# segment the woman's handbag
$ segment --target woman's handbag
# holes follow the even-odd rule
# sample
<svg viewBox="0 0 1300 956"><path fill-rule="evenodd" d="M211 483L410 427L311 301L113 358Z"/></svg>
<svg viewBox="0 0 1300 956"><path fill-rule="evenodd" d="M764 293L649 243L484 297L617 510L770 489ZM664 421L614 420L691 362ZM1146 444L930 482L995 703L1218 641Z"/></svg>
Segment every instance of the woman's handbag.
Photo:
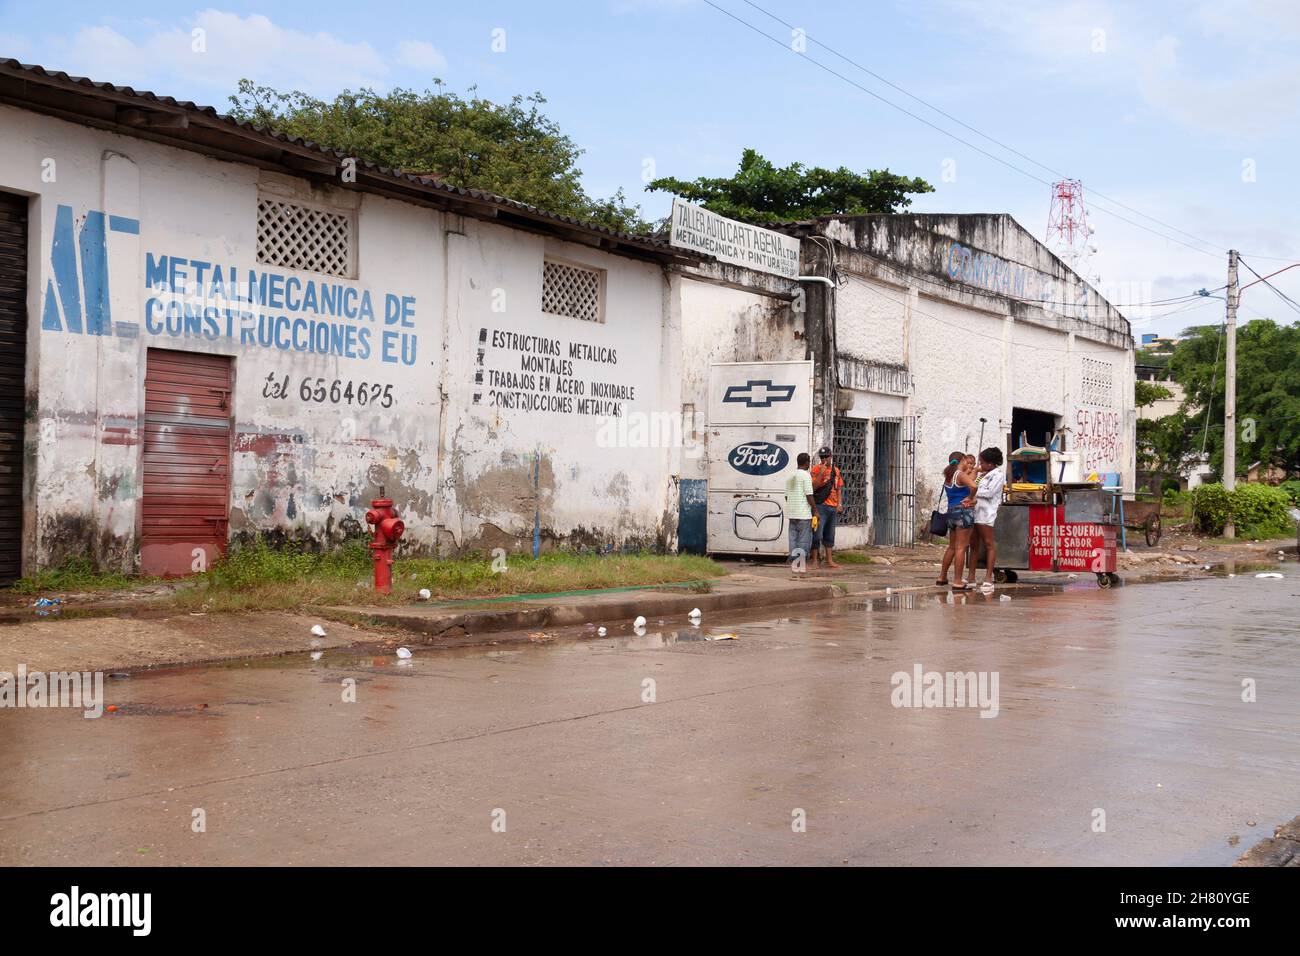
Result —
<svg viewBox="0 0 1300 956"><path fill-rule="evenodd" d="M938 505L943 499L944 491L941 489L939 501L932 512L930 522L930 532L932 536L941 537L946 537L948 532L948 522L946 514L942 513L938 510Z"/></svg>

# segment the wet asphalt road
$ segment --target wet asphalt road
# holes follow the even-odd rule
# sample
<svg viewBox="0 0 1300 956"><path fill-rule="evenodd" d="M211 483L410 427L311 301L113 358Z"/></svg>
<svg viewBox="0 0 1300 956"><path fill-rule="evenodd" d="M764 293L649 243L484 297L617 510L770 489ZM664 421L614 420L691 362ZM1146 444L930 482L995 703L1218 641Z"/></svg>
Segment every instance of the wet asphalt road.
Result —
<svg viewBox="0 0 1300 956"><path fill-rule="evenodd" d="M1279 580L1237 577L1098 590L1089 579L1061 590L1009 588L1010 599L918 593L761 614L707 617L703 627L652 625L644 636L583 637L581 628L554 642L417 652L412 662L354 652L138 674L107 683L108 702L120 710L89 721L71 710L0 710L0 864L98 865L369 864L1227 864L1300 808L1300 575ZM977 707L895 708L891 674L921 670L997 673L999 713L986 719ZM1246 678L1256 681L1256 702L1241 700ZM355 679L355 703L343 702L346 678ZM740 635L734 642L701 639L725 630ZM195 809L202 809L207 832L194 832Z"/></svg>

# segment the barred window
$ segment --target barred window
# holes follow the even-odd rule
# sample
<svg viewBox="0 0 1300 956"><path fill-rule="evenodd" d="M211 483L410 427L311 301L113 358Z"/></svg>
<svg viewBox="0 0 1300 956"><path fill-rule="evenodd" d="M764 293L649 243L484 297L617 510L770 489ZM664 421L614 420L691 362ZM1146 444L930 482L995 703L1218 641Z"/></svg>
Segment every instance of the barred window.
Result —
<svg viewBox="0 0 1300 956"><path fill-rule="evenodd" d="M1081 404L1108 407L1113 404L1113 364L1084 357L1082 361L1082 373Z"/></svg>
<svg viewBox="0 0 1300 956"><path fill-rule="evenodd" d="M867 454L867 421L836 416L833 421L833 439L834 463L840 469L844 484L841 495L841 506L840 521L845 524L866 524L868 519Z"/></svg>
<svg viewBox="0 0 1300 956"><path fill-rule="evenodd" d="M350 215L307 207L275 199L258 198L257 256L258 262L294 269L347 277L351 276L353 221Z"/></svg>
<svg viewBox="0 0 1300 956"><path fill-rule="evenodd" d="M603 273L599 270L576 266L547 259L544 264L542 299L542 312L595 322L603 321L602 297Z"/></svg>

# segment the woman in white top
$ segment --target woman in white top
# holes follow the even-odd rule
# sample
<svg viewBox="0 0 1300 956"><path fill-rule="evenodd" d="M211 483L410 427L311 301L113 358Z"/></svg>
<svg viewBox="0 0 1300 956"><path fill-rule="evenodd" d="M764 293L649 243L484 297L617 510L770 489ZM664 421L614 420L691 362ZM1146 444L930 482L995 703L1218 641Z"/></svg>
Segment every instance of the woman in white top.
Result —
<svg viewBox="0 0 1300 956"><path fill-rule="evenodd" d="M994 527L998 509L1002 500L1005 476L1001 468L1003 460L1002 452L996 447L988 447L981 452L979 458L979 478L977 487L974 510L974 534L986 559L984 579L981 586L992 588L996 554ZM978 563L978 559L972 561L971 580L973 585Z"/></svg>

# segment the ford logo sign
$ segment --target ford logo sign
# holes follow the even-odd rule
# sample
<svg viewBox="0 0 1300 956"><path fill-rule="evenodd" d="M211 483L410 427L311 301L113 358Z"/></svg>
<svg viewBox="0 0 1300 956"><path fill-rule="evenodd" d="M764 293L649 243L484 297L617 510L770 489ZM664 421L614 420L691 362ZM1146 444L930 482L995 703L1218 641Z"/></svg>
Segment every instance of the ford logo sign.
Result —
<svg viewBox="0 0 1300 956"><path fill-rule="evenodd" d="M763 476L775 474L781 471L789 464L789 454L785 449L773 443L758 441L741 444L732 449L728 456L728 461L732 468L744 474L755 476Z"/></svg>

